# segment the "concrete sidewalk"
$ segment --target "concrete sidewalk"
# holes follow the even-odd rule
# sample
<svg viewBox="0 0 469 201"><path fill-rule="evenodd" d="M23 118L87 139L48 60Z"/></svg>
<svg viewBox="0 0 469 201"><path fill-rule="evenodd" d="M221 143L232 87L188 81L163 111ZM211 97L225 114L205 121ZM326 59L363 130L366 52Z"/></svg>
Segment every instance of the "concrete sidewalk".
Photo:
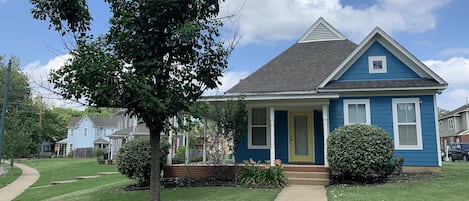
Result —
<svg viewBox="0 0 469 201"><path fill-rule="evenodd" d="M39 172L36 170L25 165L16 163L15 166L20 168L21 170L22 168L22 175L18 177L15 181L1 189L0 190L0 201L9 201L14 199L31 185L36 182L39 177Z"/></svg>
<svg viewBox="0 0 469 201"><path fill-rule="evenodd" d="M293 185L285 188L281 191L275 200L276 201L327 201L327 197L326 193L325 186L321 185Z"/></svg>

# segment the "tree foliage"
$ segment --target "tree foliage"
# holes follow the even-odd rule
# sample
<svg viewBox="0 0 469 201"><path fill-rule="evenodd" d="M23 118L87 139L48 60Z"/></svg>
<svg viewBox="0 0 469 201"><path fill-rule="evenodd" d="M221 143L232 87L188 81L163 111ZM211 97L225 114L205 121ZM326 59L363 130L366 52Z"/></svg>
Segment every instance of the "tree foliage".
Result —
<svg viewBox="0 0 469 201"><path fill-rule="evenodd" d="M219 144L229 142L229 150L236 154L236 149L241 140L244 136L246 132L247 122L247 117L246 104L242 96L235 100L227 100L227 101L211 103L209 107L203 112L202 116L209 119L215 123L215 131L212 135L213 143L214 145L211 151L213 154L213 159L215 163L223 163L224 153L225 153L223 147L225 146L219 146Z"/></svg>
<svg viewBox="0 0 469 201"><path fill-rule="evenodd" d="M69 6L66 0L31 0L33 17L42 20L49 20L52 27L63 32L71 32L78 36L76 49L71 52L72 57L66 65L51 73L50 80L56 89L61 89L63 98L74 99L84 98L91 106L126 108L132 114L137 115L149 126L152 149L152 174L151 191L153 200L159 200L159 140L160 134L167 124L167 120L182 111L188 112L191 105L198 99L205 89L216 88L219 83L219 78L226 67L227 50L218 38L221 21L215 18L219 11L218 0L189 0L185 1L167 0L152 1L142 0L106 0L113 14L110 20L110 31L102 36L95 37L87 34L91 17L88 12L85 0L74 1ZM68 24L67 28L61 25Z"/></svg>
<svg viewBox="0 0 469 201"><path fill-rule="evenodd" d="M13 56L11 59L12 62L10 78L10 84L8 102L8 109L6 119L2 156L2 158L7 158L12 159L27 156L36 151L36 146L40 141L40 137L38 117L37 113L38 109L34 104L31 98L31 92L28 77L19 69L19 59ZM3 62L4 57L0 55L0 89L3 91L5 87L4 79L7 71L7 64ZM3 93L2 92L0 96L3 101Z"/></svg>

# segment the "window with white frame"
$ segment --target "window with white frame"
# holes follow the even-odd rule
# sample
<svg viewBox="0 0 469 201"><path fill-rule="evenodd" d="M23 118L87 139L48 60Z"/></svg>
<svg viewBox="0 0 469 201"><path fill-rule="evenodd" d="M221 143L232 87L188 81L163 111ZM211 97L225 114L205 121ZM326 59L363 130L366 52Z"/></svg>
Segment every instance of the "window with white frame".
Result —
<svg viewBox="0 0 469 201"><path fill-rule="evenodd" d="M370 125L371 124L370 105L370 100L368 99L344 99L343 104L344 102L344 125L357 124L366 124Z"/></svg>
<svg viewBox="0 0 469 201"><path fill-rule="evenodd" d="M439 130L441 133L444 129L443 128L443 122L441 121L439 121Z"/></svg>
<svg viewBox="0 0 469 201"><path fill-rule="evenodd" d="M265 149L270 147L270 137L268 133L268 119L267 108L252 108L249 112L249 120L248 143L248 148L251 149Z"/></svg>
<svg viewBox="0 0 469 201"><path fill-rule="evenodd" d="M369 69L369 73L386 73L387 71L387 67L386 56L369 56L368 59Z"/></svg>
<svg viewBox="0 0 469 201"><path fill-rule="evenodd" d="M451 119L448 119L448 128L449 130L453 130L454 128L454 122L453 118L449 118Z"/></svg>
<svg viewBox="0 0 469 201"><path fill-rule="evenodd" d="M83 127L83 135L86 136L87 136L88 130L89 129L85 127L84 129Z"/></svg>
<svg viewBox="0 0 469 201"><path fill-rule="evenodd" d="M420 113L420 100L417 98L397 98L392 100L393 118L393 124L395 147L397 149L409 149L420 150L423 148L422 143L421 120Z"/></svg>

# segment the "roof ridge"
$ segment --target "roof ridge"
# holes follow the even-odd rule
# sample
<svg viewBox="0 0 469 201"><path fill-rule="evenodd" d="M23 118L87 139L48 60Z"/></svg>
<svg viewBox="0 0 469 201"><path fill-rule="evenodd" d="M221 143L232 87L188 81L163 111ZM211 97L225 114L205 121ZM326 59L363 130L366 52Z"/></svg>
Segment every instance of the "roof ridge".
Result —
<svg viewBox="0 0 469 201"><path fill-rule="evenodd" d="M347 38L327 22L324 18L320 17L305 33L297 42L298 43L303 43L312 42L323 41L340 40L344 40Z"/></svg>

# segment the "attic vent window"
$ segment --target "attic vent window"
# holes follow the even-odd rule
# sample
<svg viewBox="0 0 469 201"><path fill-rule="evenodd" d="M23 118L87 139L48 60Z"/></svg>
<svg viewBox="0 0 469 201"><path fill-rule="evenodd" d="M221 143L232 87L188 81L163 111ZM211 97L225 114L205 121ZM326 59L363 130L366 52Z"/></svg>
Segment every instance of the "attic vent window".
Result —
<svg viewBox="0 0 469 201"><path fill-rule="evenodd" d="M386 73L387 71L386 56L369 56L368 59L369 69L369 73Z"/></svg>

